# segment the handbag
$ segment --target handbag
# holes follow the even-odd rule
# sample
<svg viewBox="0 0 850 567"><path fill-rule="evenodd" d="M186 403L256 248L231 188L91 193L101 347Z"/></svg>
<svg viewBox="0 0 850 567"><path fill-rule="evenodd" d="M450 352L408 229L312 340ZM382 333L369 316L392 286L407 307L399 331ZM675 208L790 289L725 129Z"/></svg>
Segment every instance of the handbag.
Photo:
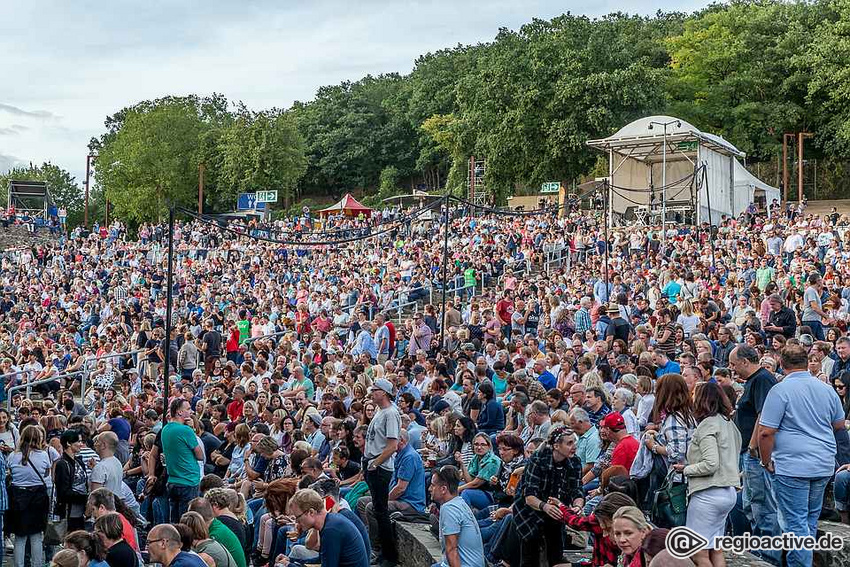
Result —
<svg viewBox="0 0 850 567"><path fill-rule="evenodd" d="M677 472L671 468L662 484L655 493L651 509L651 517L654 524L660 528L671 528L685 525L687 514L687 483L674 481Z"/></svg>
<svg viewBox="0 0 850 567"><path fill-rule="evenodd" d="M44 544L48 546L56 546L62 544L66 535L68 530L67 525L67 517L61 519L57 519L54 514L50 514L50 504L53 499L52 491L48 499L46 525L43 538ZM47 487L46 482L42 476L27 456L27 462L39 478L47 492ZM55 485L52 490L55 491Z"/></svg>

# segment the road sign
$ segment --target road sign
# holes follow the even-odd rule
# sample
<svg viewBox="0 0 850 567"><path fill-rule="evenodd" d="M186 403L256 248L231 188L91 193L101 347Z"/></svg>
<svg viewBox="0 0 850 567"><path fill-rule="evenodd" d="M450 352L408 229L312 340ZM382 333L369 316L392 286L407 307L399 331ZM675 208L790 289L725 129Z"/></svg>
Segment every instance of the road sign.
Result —
<svg viewBox="0 0 850 567"><path fill-rule="evenodd" d="M256 191L256 201L259 203L276 203L278 200L278 190L267 190L265 191Z"/></svg>
<svg viewBox="0 0 850 567"><path fill-rule="evenodd" d="M541 193L558 193L561 186L560 182L548 182L542 184Z"/></svg>
<svg viewBox="0 0 850 567"><path fill-rule="evenodd" d="M265 210L267 206L265 202L258 202L257 197L255 193L241 193L238 195L237 206L237 210L243 211L254 210Z"/></svg>

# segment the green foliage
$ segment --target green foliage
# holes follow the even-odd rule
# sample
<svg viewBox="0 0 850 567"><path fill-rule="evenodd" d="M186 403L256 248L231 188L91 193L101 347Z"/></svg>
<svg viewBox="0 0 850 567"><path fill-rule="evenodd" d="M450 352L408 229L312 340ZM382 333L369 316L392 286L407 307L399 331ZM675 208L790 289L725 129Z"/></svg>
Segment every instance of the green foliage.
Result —
<svg viewBox="0 0 850 567"><path fill-rule="evenodd" d="M49 162L45 162L40 166L27 168L23 167L15 168L0 176L0 202L4 208L8 200L8 185L10 180L31 181L37 181L46 182L52 199L58 208L65 208L68 213L67 223L71 227L81 223L84 209L85 197L82 187L77 183L76 179L65 170Z"/></svg>
<svg viewBox="0 0 850 567"><path fill-rule="evenodd" d="M225 131L222 137L222 147L221 188L216 197L231 202L235 201L239 192L255 192L259 190L278 189L278 197L284 209L293 199L297 183L306 171L305 143L296 126L292 115L278 110L264 112L243 112Z"/></svg>
<svg viewBox="0 0 850 567"><path fill-rule="evenodd" d="M568 14L547 21L534 20L515 31L501 29L492 42L451 48L420 56L409 75L387 74L321 87L312 101L296 103L286 111L253 112L240 105L234 111L224 97L171 97L138 103L107 118L105 133L90 145L100 156L96 176L119 211L139 220L159 216L166 200L194 205L198 163L206 164L206 208L213 210L230 210L238 192L276 187L286 209L303 194L337 199L346 192L361 194L371 205L407 186L466 194L468 157L487 161L486 183L500 205L507 194L533 190L546 181L572 182L604 171L604 163L586 144L588 139L608 136L623 125L642 116L666 113L689 121L702 130L721 135L746 152L750 163L775 160L784 132L805 130L816 133L806 155L840 163L850 155L850 0L735 0L690 14L660 12L649 18L618 13L595 19ZM839 175L833 184L836 192L842 183Z"/></svg>

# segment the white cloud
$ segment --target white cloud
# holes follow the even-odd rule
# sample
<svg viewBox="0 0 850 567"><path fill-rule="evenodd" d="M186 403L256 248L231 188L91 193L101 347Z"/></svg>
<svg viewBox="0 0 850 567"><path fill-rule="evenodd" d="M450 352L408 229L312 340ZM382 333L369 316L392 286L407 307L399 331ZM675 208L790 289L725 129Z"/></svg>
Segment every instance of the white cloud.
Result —
<svg viewBox="0 0 850 567"><path fill-rule="evenodd" d="M547 0L398 0L345 2L340 0L227 2L212 0L202 3L167 0L102 2L91 0L46 0L38 2L7 0L0 9L0 72L5 77L22 77L5 83L0 94L0 135L0 153L39 163L50 159L83 180L88 141L102 132L105 117L137 101L173 94L218 92L255 108L286 107L296 100L310 100L319 86L362 78L366 73L409 72L417 55L452 46L492 40L500 27L516 28L536 17L549 19L568 10L593 16L624 9L647 13L647 5L633 0L623 2L574 0L568 4ZM694 0L667 0L651 9L687 10L702 6ZM19 128L9 136L12 118Z"/></svg>

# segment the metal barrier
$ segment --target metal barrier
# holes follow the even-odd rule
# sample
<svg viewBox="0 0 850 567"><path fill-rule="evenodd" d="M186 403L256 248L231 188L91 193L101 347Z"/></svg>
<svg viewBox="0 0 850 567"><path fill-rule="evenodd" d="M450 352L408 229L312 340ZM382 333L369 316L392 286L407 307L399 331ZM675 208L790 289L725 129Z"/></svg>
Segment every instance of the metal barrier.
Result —
<svg viewBox="0 0 850 567"><path fill-rule="evenodd" d="M99 356L93 359L84 361L81 369L66 373L62 373L40 380L14 386L7 390L7 407L11 408L11 393L26 389L26 396L30 397L34 386L50 383L61 379L79 375L81 378L81 399L85 396L86 388L89 377L99 361L108 359L134 355L145 351L140 350L129 351ZM0 376L2 378L24 374L28 374L33 371L21 371Z"/></svg>
<svg viewBox="0 0 850 567"><path fill-rule="evenodd" d="M6 391L7 397L7 409L11 410L12 397L15 392L25 389L27 390L27 398L31 397L32 388L35 386L54 382L61 379L78 375L83 376L83 381L87 372L83 370L78 370L70 373L63 373L33 382L29 382L11 387ZM84 395L84 393L81 388L81 394Z"/></svg>

